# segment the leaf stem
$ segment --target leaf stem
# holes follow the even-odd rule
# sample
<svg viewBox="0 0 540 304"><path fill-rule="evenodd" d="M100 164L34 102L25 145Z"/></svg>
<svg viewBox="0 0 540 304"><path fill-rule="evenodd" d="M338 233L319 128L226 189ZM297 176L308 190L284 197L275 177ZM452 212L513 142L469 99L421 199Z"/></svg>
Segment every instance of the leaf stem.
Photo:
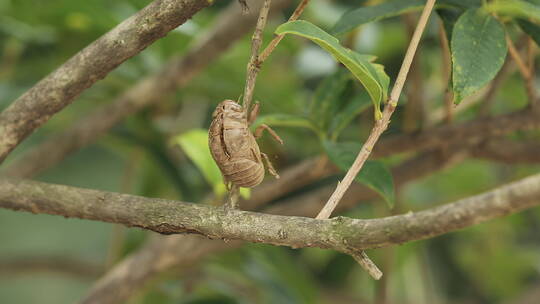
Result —
<svg viewBox="0 0 540 304"><path fill-rule="evenodd" d="M382 118L376 121L374 126L367 140L360 151L355 161L345 176L343 180L337 187L323 208L317 216L317 219L325 219L329 218L339 202L361 169L368 158L375 144L390 122L390 118L395 109L413 59L421 37L426 26L430 15L436 0L428 0L423 10L405 56L400 70L388 101L383 112Z"/></svg>
<svg viewBox="0 0 540 304"><path fill-rule="evenodd" d="M276 35L274 38L263 51L260 55L259 58L259 64L261 64L266 60L286 34L279 34L281 35ZM304 10L305 8L308 4L310 0L302 0L297 7L293 13L289 18L288 21L289 22L297 20Z"/></svg>

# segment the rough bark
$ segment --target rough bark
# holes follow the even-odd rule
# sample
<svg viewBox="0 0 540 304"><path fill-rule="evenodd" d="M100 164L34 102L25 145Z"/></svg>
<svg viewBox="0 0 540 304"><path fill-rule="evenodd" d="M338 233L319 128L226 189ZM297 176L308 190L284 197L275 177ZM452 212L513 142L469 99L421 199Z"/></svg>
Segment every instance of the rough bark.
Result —
<svg viewBox="0 0 540 304"><path fill-rule="evenodd" d="M137 13L123 22L79 52L57 69L48 75L16 100L0 114L0 163L23 140L37 128L46 122L53 115L68 105L83 91L104 77L121 63L140 52L152 43L185 22L200 10L210 5L212 1L204 0L156 0Z"/></svg>
<svg viewBox="0 0 540 304"><path fill-rule="evenodd" d="M201 235L212 239L239 240L285 246L294 248L311 247L327 248L345 252L375 248L428 238L460 229L526 209L540 204L540 175L535 175L488 192L445 205L418 212L383 218L366 220L337 217L327 220L321 220L303 217L275 215L214 207L161 199L156 199L24 180L8 179L0 179L0 207L16 210L116 223L132 227L138 227L164 234L188 233Z"/></svg>

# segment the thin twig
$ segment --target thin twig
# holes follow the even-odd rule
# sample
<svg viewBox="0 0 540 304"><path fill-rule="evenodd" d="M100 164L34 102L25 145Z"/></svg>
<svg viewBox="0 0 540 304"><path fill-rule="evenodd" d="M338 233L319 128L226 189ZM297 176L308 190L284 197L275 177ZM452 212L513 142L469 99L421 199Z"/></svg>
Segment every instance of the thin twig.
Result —
<svg viewBox="0 0 540 304"><path fill-rule="evenodd" d="M446 31L442 22L442 20L439 27L439 34L441 50L442 58L442 62L443 84L445 86L444 95L445 119L445 123L451 123L453 119L455 112L454 114L453 92L450 87L451 69L452 64L451 59L451 55L449 43Z"/></svg>
<svg viewBox="0 0 540 304"><path fill-rule="evenodd" d="M377 120L367 140L364 144L355 161L345 176L342 182L338 184L337 188L319 214L316 219L325 219L329 218L346 191L349 187L369 156L375 144L390 122L390 118L395 109L402 90L410 67L421 37L426 25L436 0L428 0L424 8L416 29L408 48L400 70L381 119Z"/></svg>
<svg viewBox="0 0 540 304"><path fill-rule="evenodd" d="M535 87L536 72L535 67L536 47L536 43L531 39L533 38L528 37L527 42L528 47L527 50L527 57L528 62L527 63L529 70L530 75L529 82L527 85L533 92L536 92ZM540 109L540 107L538 99L536 99L532 104L533 108L537 110Z"/></svg>
<svg viewBox="0 0 540 304"><path fill-rule="evenodd" d="M283 38L285 34L280 34L282 35L277 35L268 45L260 55L259 58L259 63L262 64L268 57L273 51L279 43ZM302 0L298 6L288 20L288 22L297 20L304 10L305 8L308 4L310 0Z"/></svg>
<svg viewBox="0 0 540 304"><path fill-rule="evenodd" d="M355 260L360 264L362 268L366 270L370 276L376 280L379 280L383 275L382 271L378 268L376 264L370 259L364 251L361 251L357 253L350 253Z"/></svg>
<svg viewBox="0 0 540 304"><path fill-rule="evenodd" d="M526 64L521 57L521 56L515 45L507 33L506 38L506 40L508 48L510 55L518 67L521 74L524 79L529 79L530 77L530 72Z"/></svg>
<svg viewBox="0 0 540 304"><path fill-rule="evenodd" d="M490 84L489 88L482 99L484 100L480 106L478 115L481 117L485 117L490 115L490 111L495 100L496 95L502 84L515 68L515 66L511 64L513 62L507 58L501 69Z"/></svg>
<svg viewBox="0 0 540 304"><path fill-rule="evenodd" d="M233 184L234 185L232 185L227 198L227 204L225 205L227 208L234 209L238 209L239 205L238 206L239 198L239 188L238 186Z"/></svg>
<svg viewBox="0 0 540 304"><path fill-rule="evenodd" d="M403 116L403 131L406 133L413 133L424 127L424 120L425 116L424 107L424 81L422 75L422 66L420 60L414 60L411 65L408 89L407 90L407 101ZM413 13L404 15L403 20L406 26L410 38L412 38L416 25L414 15ZM416 52L420 55L420 50Z"/></svg>
<svg viewBox="0 0 540 304"><path fill-rule="evenodd" d="M257 24L256 29L253 35L251 57L247 69L246 86L244 91L243 104L244 110L247 112L251 103L257 75L259 70L262 65L274 50L283 38L284 34L275 36L274 38L260 54L258 53L262 42L262 34L266 21L266 17L262 18L263 13L268 14L262 10L267 10L266 6L270 7L270 0L265 0ZM297 20L302 13L309 2L309 0L302 0L287 21L292 21Z"/></svg>
<svg viewBox="0 0 540 304"><path fill-rule="evenodd" d="M534 67L535 63L536 49L536 45L532 38L528 37L527 40L527 60L528 60L527 64L532 78L534 78L535 71Z"/></svg>
<svg viewBox="0 0 540 304"><path fill-rule="evenodd" d="M529 102L532 108L537 108L537 95L536 90L534 86L534 80L531 70L526 63L525 63L510 37L506 34L506 39L509 53L512 58L516 64L525 83L526 92L529 100Z"/></svg>
<svg viewBox="0 0 540 304"><path fill-rule="evenodd" d="M262 36L267 19L270 6L271 0L265 0L263 6L261 7L258 19L255 30L252 37L251 56L247 66L246 79L246 83L244 91L243 102L244 111L247 113L249 112L250 106L252 99L256 81L257 76L260 69L260 64L258 59L259 55L259 50L261 46L262 42Z"/></svg>

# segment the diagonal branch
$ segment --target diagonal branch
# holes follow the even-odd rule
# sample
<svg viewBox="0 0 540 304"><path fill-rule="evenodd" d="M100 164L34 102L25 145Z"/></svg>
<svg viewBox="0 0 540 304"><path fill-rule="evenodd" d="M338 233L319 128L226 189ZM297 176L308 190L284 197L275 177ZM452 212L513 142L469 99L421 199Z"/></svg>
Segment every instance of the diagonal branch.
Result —
<svg viewBox="0 0 540 304"><path fill-rule="evenodd" d="M536 206L540 204L540 174L506 185L491 191L452 203L415 213L410 212L406 214L378 219L363 220L338 217L328 220L322 220L303 217L283 216L236 210L226 210L222 208L161 199L153 199L136 196L23 180L7 179L0 179L0 207L15 210L49 214L115 223L152 230L164 234L191 233L217 239L239 240L298 248L307 247L327 248L345 252L388 246L415 240L425 239L460 229Z"/></svg>
<svg viewBox="0 0 540 304"><path fill-rule="evenodd" d="M212 1L202 0L156 0L134 15L127 19L74 56L56 70L51 73L16 100L0 114L0 164L16 146L36 129L48 121L50 117L68 105L83 91L104 77L121 63L137 54L158 39L185 22L200 10L210 5Z"/></svg>

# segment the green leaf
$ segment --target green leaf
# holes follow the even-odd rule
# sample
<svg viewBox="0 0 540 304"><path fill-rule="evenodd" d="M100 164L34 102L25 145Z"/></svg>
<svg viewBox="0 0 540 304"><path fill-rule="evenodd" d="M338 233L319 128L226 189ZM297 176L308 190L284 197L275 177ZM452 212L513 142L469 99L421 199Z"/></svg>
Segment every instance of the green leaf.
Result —
<svg viewBox="0 0 540 304"><path fill-rule="evenodd" d="M347 12L341 16L330 32L333 34L341 34L352 30L358 26L367 23L383 19L400 15L405 13L422 10L426 2L425 0L395 0L393 1L389 1L376 5L360 7ZM468 0L464 1L456 0L443 0L436 4L438 8L443 7L470 7L480 5L480 0Z"/></svg>
<svg viewBox="0 0 540 304"><path fill-rule="evenodd" d="M335 140L347 125L349 125L354 118L368 108L370 104L369 96L363 91L352 98L349 103L334 116L331 123L329 128L331 139Z"/></svg>
<svg viewBox="0 0 540 304"><path fill-rule="evenodd" d="M506 15L510 16L526 18L530 18L537 21L540 21L540 6L530 3L526 1L518 0L500 0L491 2L485 6L485 9L490 12L495 13L498 15Z"/></svg>
<svg viewBox="0 0 540 304"><path fill-rule="evenodd" d="M351 78L349 72L344 69L338 69L336 72L326 77L318 86L316 90L309 109L309 116L316 125L322 130L326 130L328 126L329 120L333 117L336 104L338 104L347 85L347 84Z"/></svg>
<svg viewBox="0 0 540 304"><path fill-rule="evenodd" d="M453 79L454 101L457 104L465 97L474 93L489 82L497 73L504 63L507 51L504 28L497 20L485 11L480 9L469 9L459 18L454 28L451 43L451 47L453 67Z"/></svg>
<svg viewBox="0 0 540 304"><path fill-rule="evenodd" d="M540 46L540 26L531 22L527 20L519 19L521 20L517 20L517 22L521 29L529 36L534 40L536 44Z"/></svg>
<svg viewBox="0 0 540 304"><path fill-rule="evenodd" d="M461 15L463 14L464 10L459 8L446 8L444 9L437 9L436 11L441 20L443 24L448 41L451 41L452 37L452 32L455 25L455 24Z"/></svg>
<svg viewBox="0 0 540 304"><path fill-rule="evenodd" d="M387 203L391 209L394 205L395 201L394 182L390 170L380 161L367 160L355 180L367 186L380 194ZM346 171L351 167L362 145L354 142L336 143L325 141L323 144L325 150L330 160L338 166L341 170Z"/></svg>
<svg viewBox="0 0 540 304"><path fill-rule="evenodd" d="M399 15L405 13L422 9L425 4L425 0L401 0L397 1L389 1L377 5L361 7L347 12L339 19L330 32L333 34L341 34L352 30L358 26L366 23L382 19Z"/></svg>
<svg viewBox="0 0 540 304"><path fill-rule="evenodd" d="M276 29L276 34L295 34L309 39L316 43L331 54L347 68L362 84L368 92L375 106L376 118L381 117L380 106L381 101L386 98L388 87L383 79L382 74L386 75L381 67L374 66L370 61L373 57L360 55L351 50L340 45L337 39L311 23L300 20L283 24Z"/></svg>
<svg viewBox="0 0 540 304"><path fill-rule="evenodd" d="M223 180L222 175L211 155L208 144L208 131L204 129L192 129L192 130L177 136L172 139L172 143L180 145L180 146L193 163L197 166L208 183L213 187L213 191L216 196L221 197L227 192ZM244 198L249 198L250 190L249 188L241 188L240 193Z"/></svg>

